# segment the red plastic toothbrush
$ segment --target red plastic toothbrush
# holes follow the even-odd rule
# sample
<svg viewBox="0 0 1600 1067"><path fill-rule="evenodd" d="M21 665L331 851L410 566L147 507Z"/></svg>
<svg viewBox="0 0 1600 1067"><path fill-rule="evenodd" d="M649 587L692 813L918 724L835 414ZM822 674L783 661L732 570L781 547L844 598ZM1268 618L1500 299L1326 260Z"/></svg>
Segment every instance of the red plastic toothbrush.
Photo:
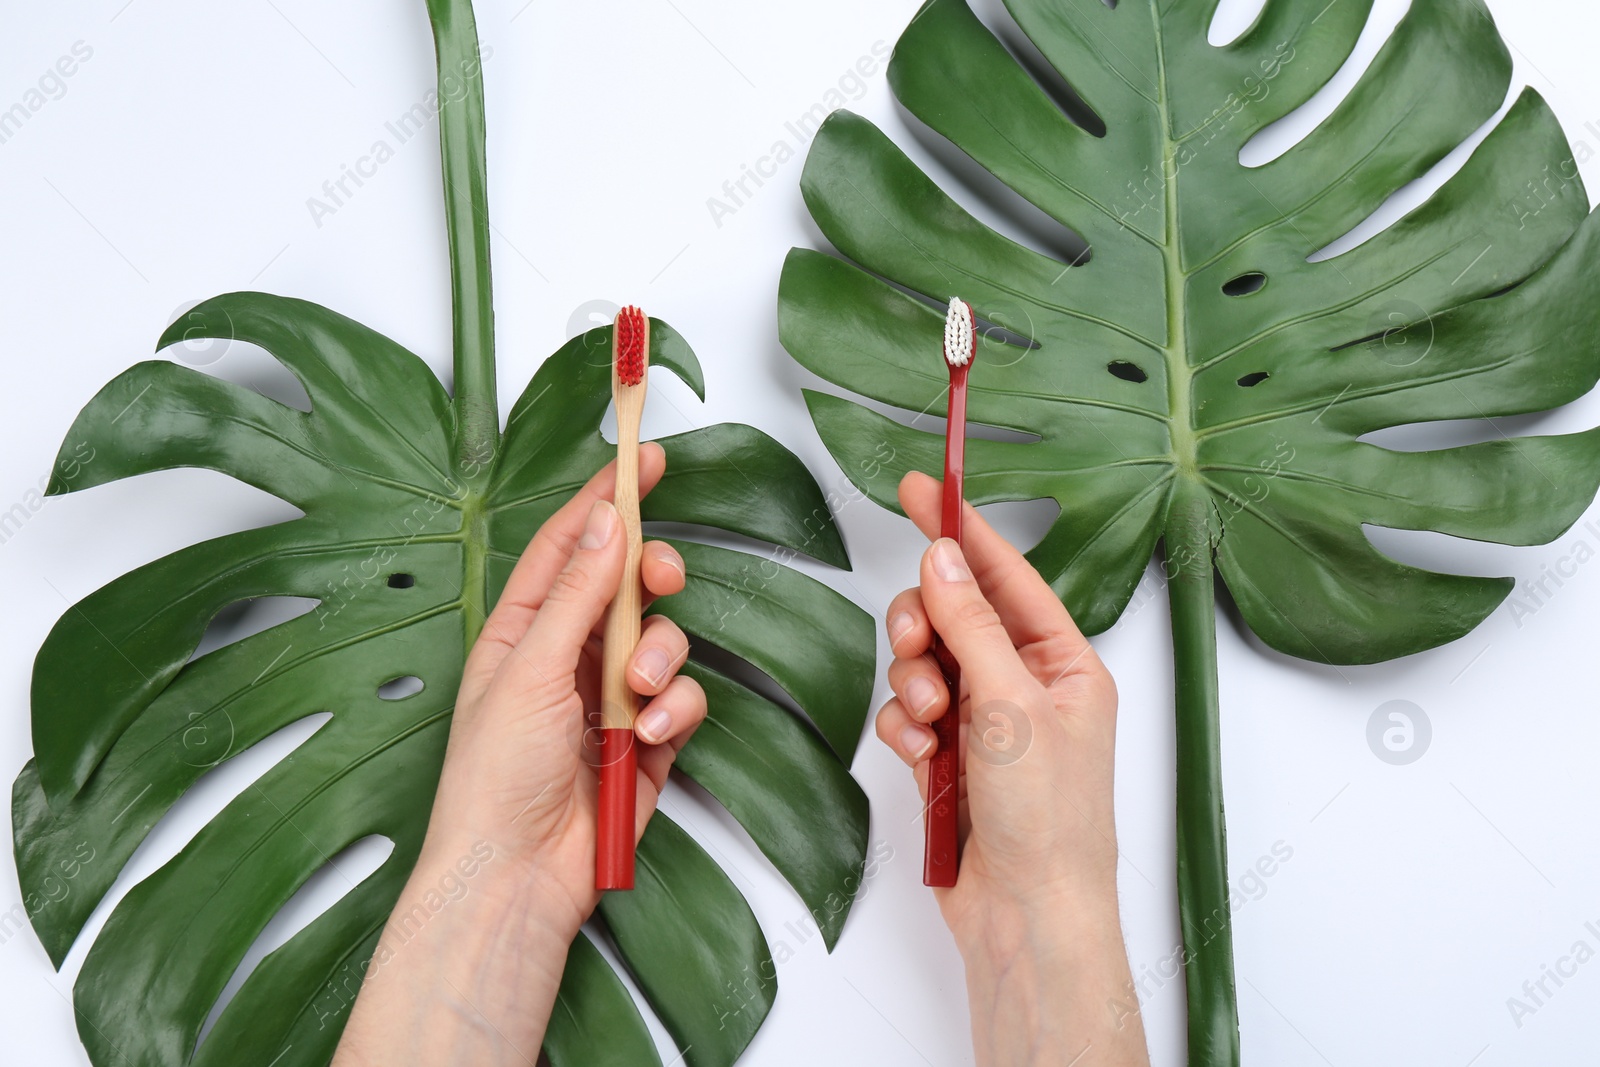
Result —
<svg viewBox="0 0 1600 1067"><path fill-rule="evenodd" d="M955 886L959 866L957 816L960 771L959 726L960 666L937 634L932 648L949 690L948 710L933 726L938 746L930 762L927 808L925 812L926 831L924 885L946 887ZM943 339L943 353L949 372L949 384L941 536L961 544L967 380L969 368L976 355L976 335L972 307L958 298L950 299Z"/></svg>

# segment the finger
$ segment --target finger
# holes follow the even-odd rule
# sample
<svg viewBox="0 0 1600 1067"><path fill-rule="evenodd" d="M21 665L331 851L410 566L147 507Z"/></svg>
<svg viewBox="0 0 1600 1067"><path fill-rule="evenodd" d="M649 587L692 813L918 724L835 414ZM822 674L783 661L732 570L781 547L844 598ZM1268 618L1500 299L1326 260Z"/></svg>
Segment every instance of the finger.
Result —
<svg viewBox="0 0 1600 1067"><path fill-rule="evenodd" d="M661 746L671 742L674 751L682 747L689 735L705 719L707 708L705 693L697 681L686 676L673 679L661 694L649 701L641 711L635 723L635 731L640 740L649 746Z"/></svg>
<svg viewBox="0 0 1600 1067"><path fill-rule="evenodd" d="M932 723L945 713L949 704L949 687L932 656L924 656L911 659L895 659L887 670L890 685L911 717L921 723Z"/></svg>
<svg viewBox="0 0 1600 1067"><path fill-rule="evenodd" d="M673 621L661 616L652 616L645 620L640 640L629 663L628 684L635 692L647 696L654 696L661 693L673 679L673 675L688 657L689 645L686 635Z"/></svg>
<svg viewBox="0 0 1600 1067"><path fill-rule="evenodd" d="M920 589L914 588L902 592L893 599L885 615L892 654L897 657L917 657L927 652L931 647L933 631L925 610Z"/></svg>
<svg viewBox="0 0 1600 1067"><path fill-rule="evenodd" d="M704 691L694 679L682 675L674 679L664 691L645 706L635 724L636 737L644 743L638 746L638 766L653 785L657 794L663 789L676 756L707 716L707 703Z"/></svg>
<svg viewBox="0 0 1600 1067"><path fill-rule="evenodd" d="M966 559L985 597L990 601L1017 646L1046 642L1057 642L1067 659L1077 655L1089 645L1056 594L1025 557L992 527L974 507L964 503L962 517L962 541ZM942 482L920 472L910 472L899 484L899 501L909 517L931 540L939 535L941 523Z"/></svg>
<svg viewBox="0 0 1600 1067"><path fill-rule="evenodd" d="M937 740L931 729L914 721L897 696L885 704L877 715L875 727L878 738L899 756L902 761L913 767L928 759L936 750Z"/></svg>
<svg viewBox="0 0 1600 1067"><path fill-rule="evenodd" d="M641 575L646 592L654 596L668 596L680 592L686 585L686 568L682 557L672 546L660 541L649 541L644 544L641 560Z"/></svg>
<svg viewBox="0 0 1600 1067"><path fill-rule="evenodd" d="M624 562L626 541L620 516L610 501L600 500L593 504L590 515L567 563L553 579L534 620L512 652L505 657L495 678L505 677L520 692L547 684L570 685L585 644L619 588Z"/></svg>
<svg viewBox="0 0 1600 1067"><path fill-rule="evenodd" d="M557 575L572 557L595 503L614 499L616 465L613 461L601 469L564 505L542 525L515 566L495 607L485 622L481 640L502 645L507 649L515 646L525 634ZM641 497L655 487L665 471L665 452L658 444L648 443L641 445L639 456L639 483Z"/></svg>
<svg viewBox="0 0 1600 1067"><path fill-rule="evenodd" d="M950 539L942 538L933 543L923 557L921 565L923 600L932 624L958 662L974 703L980 703L991 693L1013 699L1029 685L1038 686L1038 680L1026 668L993 606L986 600L964 558L960 546Z"/></svg>

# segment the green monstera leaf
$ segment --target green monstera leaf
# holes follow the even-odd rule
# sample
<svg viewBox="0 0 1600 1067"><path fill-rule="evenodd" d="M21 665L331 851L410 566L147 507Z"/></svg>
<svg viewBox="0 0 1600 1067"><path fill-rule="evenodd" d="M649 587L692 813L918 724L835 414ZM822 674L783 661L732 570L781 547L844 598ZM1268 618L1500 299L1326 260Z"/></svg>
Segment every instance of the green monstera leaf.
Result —
<svg viewBox="0 0 1600 1067"><path fill-rule="evenodd" d="M518 556L541 523L614 453L599 431L610 401L610 326L577 337L543 363L501 429L495 406L481 88L470 4L430 3L442 72L464 75L471 91L446 105L441 122L456 309L454 398L419 357L370 329L310 302L239 292L203 303L162 336L159 347L205 337L252 343L272 354L306 389L309 411L165 360L137 364L94 396L69 433L49 491L61 494L176 466L216 469L295 504L303 517L197 544L128 573L74 605L53 628L36 659L32 690L34 757L14 784L13 819L18 868L33 926L58 967L148 832L212 767L310 715L326 716L305 742L235 797L176 857L126 893L89 949L73 996L81 1035L94 1064L253 1064L310 1067L328 1062L382 927L417 856L435 789L464 659ZM833 591L783 564L799 553L841 567L848 559L820 489L795 456L751 427L723 424L665 439L669 472L644 505L645 520L717 529L772 546L762 554L680 540L689 587L655 606L698 640L688 671L710 694L710 720L681 754L680 768L734 815L816 916L827 945L835 944L866 857L867 798L848 772L872 688L874 638L869 616ZM747 902L715 861L662 813L640 842L638 888L604 902L605 934L690 1064L732 1065L767 1015L776 992L766 942ZM555 1067L661 1063L635 1002L596 947L583 935L573 947L545 1050ZM201 1029L266 925L333 856L374 834L394 844L379 868L252 969L202 1041ZM317 601L312 611L196 657L210 622L238 602L287 595ZM670 325L654 322L656 372L674 374L703 396L700 364Z"/></svg>
<svg viewBox="0 0 1600 1067"><path fill-rule="evenodd" d="M1432 648L1469 632L1509 594L1513 580L1434 573L1385 557L1362 532L1365 524L1522 545L1552 540L1588 506L1600 481L1600 431L1401 453L1362 438L1398 424L1536 413L1584 395L1600 373L1596 224L1561 128L1537 93L1526 90L1458 172L1418 209L1340 255L1319 255L1486 124L1505 101L1512 63L1487 11L1479 0L1417 0L1346 99L1304 139L1263 166L1243 166L1240 151L1254 134L1306 102L1347 60L1370 15L1371 0L1269 0L1251 29L1221 48L1206 40L1218 0L1005 0L1012 17L1066 86L1026 70L962 0L931 0L900 39L888 74L897 99L916 117L1080 240L1081 255L1050 256L977 222L866 119L837 111L818 132L801 181L812 217L843 258L795 249L784 267L780 300L781 337L790 354L821 377L896 410L940 414L946 374L939 357L943 300L959 294L990 327L970 376L970 419L1037 438L969 442L966 489L974 503L1054 498L1062 513L1029 555L1090 633L1115 622L1163 539L1174 619L1179 729L1179 877L1188 965L1191 1063L1237 1063L1216 704L1214 569L1250 628L1275 650L1328 663L1371 663ZM865 405L823 392L806 393L817 429L847 475L888 508L905 469L938 470L942 439Z"/></svg>

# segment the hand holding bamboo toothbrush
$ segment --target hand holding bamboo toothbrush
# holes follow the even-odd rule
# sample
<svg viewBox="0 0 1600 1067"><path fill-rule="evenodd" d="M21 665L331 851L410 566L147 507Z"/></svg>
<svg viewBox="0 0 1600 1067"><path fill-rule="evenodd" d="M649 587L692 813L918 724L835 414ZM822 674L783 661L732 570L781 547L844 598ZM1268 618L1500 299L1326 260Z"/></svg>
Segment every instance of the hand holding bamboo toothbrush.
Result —
<svg viewBox="0 0 1600 1067"><path fill-rule="evenodd" d="M958 812L960 772L959 730L960 666L941 639L935 635L933 652L949 689L947 712L933 723L937 748L930 760L927 797L924 885L944 887L955 886L959 867ZM969 368L976 354L976 334L971 306L957 298L950 299L943 339L943 353L949 374L949 384L941 535L961 545L967 381Z"/></svg>
<svg viewBox="0 0 1600 1067"><path fill-rule="evenodd" d="M614 502L626 536L627 550L620 588L609 609L605 625L601 682L601 710L595 884L597 890L633 889L635 865L637 752L634 731L639 702L627 679L628 664L640 639L642 603L640 564L642 552L638 471L639 429L647 387L645 372L649 362L649 321L638 307L629 306L620 311L614 323L612 385L618 425Z"/></svg>

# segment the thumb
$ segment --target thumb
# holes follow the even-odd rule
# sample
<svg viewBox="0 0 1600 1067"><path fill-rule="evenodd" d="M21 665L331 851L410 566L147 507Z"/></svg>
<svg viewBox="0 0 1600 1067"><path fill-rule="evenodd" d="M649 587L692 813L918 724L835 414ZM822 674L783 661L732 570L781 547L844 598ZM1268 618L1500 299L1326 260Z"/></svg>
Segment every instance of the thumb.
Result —
<svg viewBox="0 0 1600 1067"><path fill-rule="evenodd" d="M997 612L984 596L959 547L952 539L942 538L934 542L924 556L921 567L921 588L924 606L934 628L959 663L976 704L991 697L1014 697L1028 684L1037 684L1021 659Z"/></svg>
<svg viewBox="0 0 1600 1067"><path fill-rule="evenodd" d="M562 570L557 574L531 625L502 665L519 674L526 674L525 684L530 687L570 678L577 668L585 643L619 589L627 547L620 518L611 501L599 500L591 508L582 534Z"/></svg>

